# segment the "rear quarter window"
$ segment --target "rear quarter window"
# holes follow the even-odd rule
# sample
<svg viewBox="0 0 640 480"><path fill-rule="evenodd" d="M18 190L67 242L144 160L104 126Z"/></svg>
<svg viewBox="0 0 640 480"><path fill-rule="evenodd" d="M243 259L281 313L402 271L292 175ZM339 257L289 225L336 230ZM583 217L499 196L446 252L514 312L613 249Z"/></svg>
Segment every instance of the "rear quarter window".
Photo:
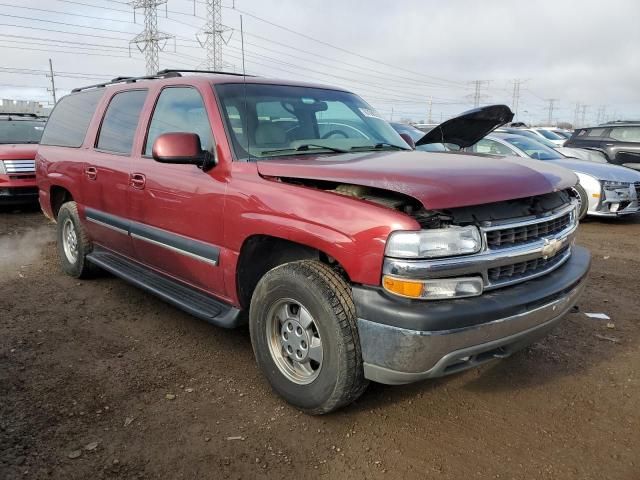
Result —
<svg viewBox="0 0 640 480"><path fill-rule="evenodd" d="M81 146L87 133L88 128L97 106L104 93L104 89L100 90L94 90L72 94L62 98L57 104L52 112L48 121L40 143L44 145L71 147L77 148Z"/></svg>
<svg viewBox="0 0 640 480"><path fill-rule="evenodd" d="M616 140L627 142L640 142L640 126L629 126L625 127L616 127L611 130L610 137Z"/></svg>

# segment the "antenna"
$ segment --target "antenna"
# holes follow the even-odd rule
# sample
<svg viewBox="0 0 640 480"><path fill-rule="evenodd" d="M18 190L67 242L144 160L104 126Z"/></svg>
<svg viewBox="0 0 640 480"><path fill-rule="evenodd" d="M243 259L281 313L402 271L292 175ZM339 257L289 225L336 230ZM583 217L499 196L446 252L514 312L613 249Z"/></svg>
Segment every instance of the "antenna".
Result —
<svg viewBox="0 0 640 480"><path fill-rule="evenodd" d="M248 126L249 122L248 121L247 94L245 61L244 42L243 21L243 17L244 16L240 15L240 23L241 45L242 67L243 76L244 102L244 110L245 126L244 130L247 141L247 152L249 157L248 160L251 160L250 143L250 136Z"/></svg>

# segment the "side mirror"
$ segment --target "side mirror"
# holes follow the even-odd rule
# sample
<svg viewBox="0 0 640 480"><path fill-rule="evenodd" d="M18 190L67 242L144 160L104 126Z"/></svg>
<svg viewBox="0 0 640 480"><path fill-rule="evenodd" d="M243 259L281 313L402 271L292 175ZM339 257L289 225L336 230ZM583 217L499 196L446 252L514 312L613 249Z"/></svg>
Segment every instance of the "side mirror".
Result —
<svg viewBox="0 0 640 480"><path fill-rule="evenodd" d="M402 139L403 139L414 151L416 147L414 141L408 133L407 133L404 132L399 134Z"/></svg>
<svg viewBox="0 0 640 480"><path fill-rule="evenodd" d="M207 151L202 150L200 139L198 135L194 133L178 132L172 132L163 134L157 137L153 144L152 151L152 157L157 161L162 163L179 164L193 164L206 171L214 167L217 163L214 155Z"/></svg>

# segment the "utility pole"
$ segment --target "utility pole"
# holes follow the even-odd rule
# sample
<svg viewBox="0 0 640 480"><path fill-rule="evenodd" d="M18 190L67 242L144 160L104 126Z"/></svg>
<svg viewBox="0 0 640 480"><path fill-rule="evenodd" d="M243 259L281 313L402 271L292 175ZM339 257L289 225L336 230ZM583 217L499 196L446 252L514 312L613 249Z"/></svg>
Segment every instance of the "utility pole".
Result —
<svg viewBox="0 0 640 480"><path fill-rule="evenodd" d="M579 125L580 115L580 108L581 106L579 102L577 102L575 107L574 114L574 120L573 124L574 128L578 126Z"/></svg>
<svg viewBox="0 0 640 480"><path fill-rule="evenodd" d="M428 105L428 119L427 123L429 123L429 124L433 123L432 116L433 97L431 96L429 96Z"/></svg>
<svg viewBox="0 0 640 480"><path fill-rule="evenodd" d="M589 106L590 105L582 105L581 108L581 126L584 127L585 125L586 112Z"/></svg>
<svg viewBox="0 0 640 480"><path fill-rule="evenodd" d="M606 109L606 105L602 105L598 107L598 109L596 117L596 123L600 124L604 122L606 117L605 115Z"/></svg>
<svg viewBox="0 0 640 480"><path fill-rule="evenodd" d="M548 126L552 126L553 122L553 114L554 106L555 102L559 99L550 98L550 99L545 100L549 102L548 111Z"/></svg>
<svg viewBox="0 0 640 480"><path fill-rule="evenodd" d="M471 83L474 85L474 91L473 98L474 108L480 107L481 99L485 96L481 92L483 86L489 84L489 80L476 80Z"/></svg>
<svg viewBox="0 0 640 480"><path fill-rule="evenodd" d="M133 38L130 43L136 44L137 48L145 55L147 75L154 75L160 70L159 59L159 51L163 50L167 40L171 39L172 35L158 31L157 12L157 6L166 4L167 0L132 0L129 4L134 8L134 16L137 9L143 9L145 26L144 30Z"/></svg>
<svg viewBox="0 0 640 480"><path fill-rule="evenodd" d="M514 114L514 118L517 118L518 114L519 106L520 91L520 87L523 81L524 80L518 79L514 79L513 82L512 108Z"/></svg>
<svg viewBox="0 0 640 480"><path fill-rule="evenodd" d="M222 46L228 44L232 34L232 29L226 26L221 23L222 15L221 16L222 0L206 0L207 14L207 22L199 31L196 35L196 38L200 44L206 51L205 68L211 70L222 70L227 64L223 63L222 52Z"/></svg>
<svg viewBox="0 0 640 480"><path fill-rule="evenodd" d="M51 83L51 89L46 89L50 91L51 91L53 99L53 104L55 105L57 101L56 95L55 82L53 69L52 65L52 61L53 60L49 59L50 74L47 76L50 77Z"/></svg>

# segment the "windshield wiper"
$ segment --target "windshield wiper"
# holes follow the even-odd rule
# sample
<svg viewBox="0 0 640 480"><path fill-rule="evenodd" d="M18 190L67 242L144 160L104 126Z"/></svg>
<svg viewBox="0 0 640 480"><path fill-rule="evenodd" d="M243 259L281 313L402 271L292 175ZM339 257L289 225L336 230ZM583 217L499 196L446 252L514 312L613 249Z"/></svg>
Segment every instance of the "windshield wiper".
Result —
<svg viewBox="0 0 640 480"><path fill-rule="evenodd" d="M352 147L351 150L375 149L392 148L398 150L407 150L411 149L407 146L405 149L405 147L385 142L381 142L374 145L370 145L356 146Z"/></svg>
<svg viewBox="0 0 640 480"><path fill-rule="evenodd" d="M338 153L348 153L348 150L338 148L319 144L314 144L310 143L301 145L295 148L290 148L270 150L262 151L261 155L272 153L291 152L289 151L299 152L303 152L308 151L312 148L323 149Z"/></svg>

